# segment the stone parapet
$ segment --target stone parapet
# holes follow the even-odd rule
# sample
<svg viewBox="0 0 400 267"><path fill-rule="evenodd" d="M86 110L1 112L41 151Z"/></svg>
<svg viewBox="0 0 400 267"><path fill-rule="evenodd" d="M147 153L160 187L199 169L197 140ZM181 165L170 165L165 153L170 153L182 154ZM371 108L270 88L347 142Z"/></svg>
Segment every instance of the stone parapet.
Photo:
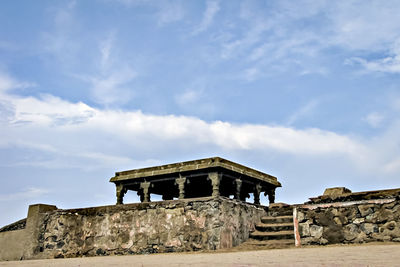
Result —
<svg viewBox="0 0 400 267"><path fill-rule="evenodd" d="M60 210L50 210L42 214L36 231L31 233L37 237L37 242L32 242L34 254L27 258L49 258L132 254L182 251L211 250L236 246L248 239L250 232L255 230L255 225L265 213L263 207L245 203L223 197L209 198L203 198L176 200L96 207L91 208Z"/></svg>

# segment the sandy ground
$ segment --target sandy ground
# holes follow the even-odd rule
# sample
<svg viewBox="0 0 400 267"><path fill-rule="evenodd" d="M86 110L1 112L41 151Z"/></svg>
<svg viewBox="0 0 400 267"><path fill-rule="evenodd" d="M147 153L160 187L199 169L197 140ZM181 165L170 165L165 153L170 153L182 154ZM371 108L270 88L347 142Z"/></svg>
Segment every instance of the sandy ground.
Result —
<svg viewBox="0 0 400 267"><path fill-rule="evenodd" d="M319 247L312 247L281 249L229 252L191 253L179 253L121 256L114 256L83 258L41 260L20 261L8 262L0 262L0 266L28 266L32 267L53 266L192 266L219 266L217 267L226 266L244 267L251 266L400 266L400 244L367 244L365 245L346 245Z"/></svg>

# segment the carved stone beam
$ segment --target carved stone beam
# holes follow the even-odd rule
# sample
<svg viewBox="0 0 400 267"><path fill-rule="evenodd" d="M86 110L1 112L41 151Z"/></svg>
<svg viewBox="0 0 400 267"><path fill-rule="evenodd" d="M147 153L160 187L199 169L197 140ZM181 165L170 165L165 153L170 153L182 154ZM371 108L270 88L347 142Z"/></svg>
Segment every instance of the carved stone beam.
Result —
<svg viewBox="0 0 400 267"><path fill-rule="evenodd" d="M127 191L127 190L122 184L118 184L117 186L116 184L116 190L117 204L116 202L117 206L119 204L123 204L123 198L125 194Z"/></svg>
<svg viewBox="0 0 400 267"><path fill-rule="evenodd" d="M262 188L263 187L259 184L256 184L254 190L254 204L255 204L259 205L260 203L260 195Z"/></svg>
<svg viewBox="0 0 400 267"><path fill-rule="evenodd" d="M149 182L142 182L140 185L140 187L143 191L143 198L142 202L150 202L150 194L149 190L151 183Z"/></svg>
<svg viewBox="0 0 400 267"><path fill-rule="evenodd" d="M212 197L216 197L220 196L220 191L219 189L221 177L222 175L216 172L212 173L209 173L208 176L209 180L211 180L212 188Z"/></svg>
<svg viewBox="0 0 400 267"><path fill-rule="evenodd" d="M240 200L241 196L241 194L242 180L240 179L235 179L236 189L235 196L234 198L238 200Z"/></svg>
<svg viewBox="0 0 400 267"><path fill-rule="evenodd" d="M178 185L179 193L179 199L184 199L185 197L185 186L186 178L184 177L179 177L181 178L176 178L174 183Z"/></svg>

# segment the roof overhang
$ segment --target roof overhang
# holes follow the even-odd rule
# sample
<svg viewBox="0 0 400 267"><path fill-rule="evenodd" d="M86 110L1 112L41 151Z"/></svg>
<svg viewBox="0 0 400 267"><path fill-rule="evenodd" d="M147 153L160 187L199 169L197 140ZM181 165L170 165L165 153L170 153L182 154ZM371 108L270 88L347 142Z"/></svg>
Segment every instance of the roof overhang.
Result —
<svg viewBox="0 0 400 267"><path fill-rule="evenodd" d="M221 169L233 173L239 177L246 177L252 179L259 180L262 182L268 183L276 187L281 187L281 185L277 178L273 176L239 164L219 157L211 157L213 158L208 158L190 161L176 163L152 167L136 169L126 171L116 172L114 177L110 178L110 182L117 183L135 180L149 179L158 177L175 176L180 177L178 176L201 171L207 172L207 170L211 171L213 169Z"/></svg>

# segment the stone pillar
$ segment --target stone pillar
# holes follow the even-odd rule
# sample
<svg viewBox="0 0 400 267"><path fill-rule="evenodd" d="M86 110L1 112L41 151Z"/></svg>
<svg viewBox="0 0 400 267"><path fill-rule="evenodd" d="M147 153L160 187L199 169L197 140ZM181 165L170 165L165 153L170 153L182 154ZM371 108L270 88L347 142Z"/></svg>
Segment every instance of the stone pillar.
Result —
<svg viewBox="0 0 400 267"><path fill-rule="evenodd" d="M215 173L210 173L209 172L208 177L211 181L212 185L212 197L216 197L220 196L220 194L219 187L221 178L221 174L214 172Z"/></svg>
<svg viewBox="0 0 400 267"><path fill-rule="evenodd" d="M149 182L143 182L140 185L141 190L142 188L142 197L141 201L144 202L150 202L150 194L149 190L151 183Z"/></svg>
<svg viewBox="0 0 400 267"><path fill-rule="evenodd" d="M270 204L274 203L275 201L275 188L271 189L269 189L265 192L264 193L265 196L268 195L269 203Z"/></svg>
<svg viewBox="0 0 400 267"><path fill-rule="evenodd" d="M123 198L124 196L127 191L127 190L122 184L118 184L117 186L116 184L116 188L117 204L116 202L117 206L119 204L123 204Z"/></svg>
<svg viewBox="0 0 400 267"><path fill-rule="evenodd" d="M256 184L254 190L254 204L255 204L259 205L260 203L260 195L262 188L263 187L259 184Z"/></svg>
<svg viewBox="0 0 400 267"><path fill-rule="evenodd" d="M242 199L241 198L241 192L242 180L240 179L235 179L236 189L235 195L234 198L238 200Z"/></svg>
<svg viewBox="0 0 400 267"><path fill-rule="evenodd" d="M29 206L25 230L26 234L25 239L26 237L26 241L25 248L23 254L23 259L27 259L42 258L38 255L44 250L43 245L43 239L41 239L41 231L44 230L40 228L44 225L44 215L48 212L52 211L57 210L57 207L52 205L38 204Z"/></svg>
<svg viewBox="0 0 400 267"><path fill-rule="evenodd" d="M175 182L178 186L179 192L179 199L184 199L185 197L185 185L186 179L185 177L181 177L176 179L175 178Z"/></svg>

